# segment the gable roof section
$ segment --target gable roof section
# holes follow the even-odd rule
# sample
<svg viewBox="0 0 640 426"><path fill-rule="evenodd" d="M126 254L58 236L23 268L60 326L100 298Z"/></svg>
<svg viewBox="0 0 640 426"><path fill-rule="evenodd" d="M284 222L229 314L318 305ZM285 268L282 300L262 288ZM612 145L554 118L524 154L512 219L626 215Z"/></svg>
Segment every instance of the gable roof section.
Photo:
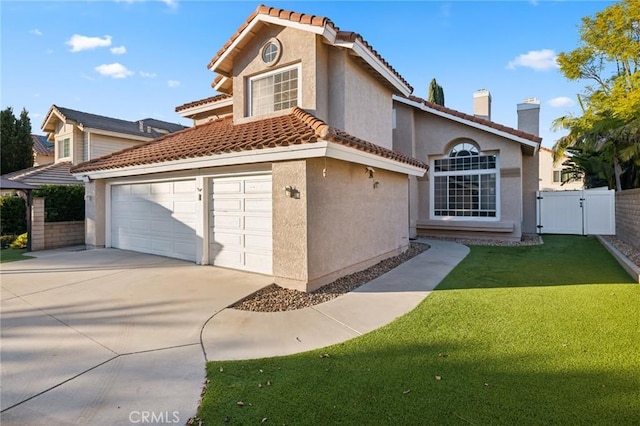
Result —
<svg viewBox="0 0 640 426"><path fill-rule="evenodd" d="M70 172L72 162L60 162L58 163L48 164L29 168L2 175L2 178L30 185L58 184L65 185L83 185Z"/></svg>
<svg viewBox="0 0 640 426"><path fill-rule="evenodd" d="M36 135L32 134L33 145L33 149L37 154L48 155L54 155L54 143L47 141L46 136L40 135Z"/></svg>
<svg viewBox="0 0 640 426"><path fill-rule="evenodd" d="M89 128L131 135L149 138L156 138L168 132L173 132L187 128L179 124L167 122L150 118L137 121L130 121L103 116L79 111L63 107L59 107L54 104L50 109L42 125L42 129L53 133L52 120L55 115L65 122L71 121L82 128ZM164 132L158 132L153 128L164 130Z"/></svg>
<svg viewBox="0 0 640 426"><path fill-rule="evenodd" d="M532 155L540 146L542 138L525 132L484 119L433 103L419 97L413 96L403 97L394 95L392 100L397 101L421 110L427 112L498 135L515 141L521 143Z"/></svg>
<svg viewBox="0 0 640 426"><path fill-rule="evenodd" d="M269 148L283 148L323 142L332 142L348 148L354 148L377 157L381 157L421 169L426 170L429 166L413 158L360 139L329 126L321 120L295 106L288 114L234 125L230 117L219 119L130 148L74 166L71 171L75 174L169 162L178 160L195 159L237 152L250 151L257 153L264 152Z"/></svg>
<svg viewBox="0 0 640 426"><path fill-rule="evenodd" d="M406 96L413 92L413 88L360 34L353 32L341 31L329 18L301 13L260 5L237 30L212 59L208 66L210 70L219 74L211 85L218 90L223 86L225 78L230 76L232 70L227 59L232 58L237 47L242 47L247 40L255 34L254 27L262 22L292 27L315 33L324 37L328 43L335 46L349 49L361 62L367 69L380 79L396 93L400 93Z"/></svg>

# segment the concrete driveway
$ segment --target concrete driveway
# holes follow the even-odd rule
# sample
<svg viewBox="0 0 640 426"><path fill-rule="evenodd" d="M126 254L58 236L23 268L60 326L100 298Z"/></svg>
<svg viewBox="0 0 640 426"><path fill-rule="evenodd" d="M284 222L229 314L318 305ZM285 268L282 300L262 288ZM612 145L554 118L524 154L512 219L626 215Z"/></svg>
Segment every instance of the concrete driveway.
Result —
<svg viewBox="0 0 640 426"><path fill-rule="evenodd" d="M188 262L114 249L56 253L31 260L5 264L0 267L1 290L1 371L0 420L3 425L130 424L183 424L195 413L205 372L205 358L200 339L201 329L212 316L230 304L272 282L269 277L219 268L198 266Z"/></svg>

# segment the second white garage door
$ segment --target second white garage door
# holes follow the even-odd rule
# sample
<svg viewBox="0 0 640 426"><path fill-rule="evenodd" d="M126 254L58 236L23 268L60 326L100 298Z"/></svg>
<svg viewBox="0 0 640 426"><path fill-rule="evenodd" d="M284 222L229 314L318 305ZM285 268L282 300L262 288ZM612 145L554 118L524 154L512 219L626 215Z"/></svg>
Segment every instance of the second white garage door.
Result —
<svg viewBox="0 0 640 426"><path fill-rule="evenodd" d="M214 265L268 274L272 274L272 179L270 173L254 176L212 178L211 186L212 201L210 211L210 263Z"/></svg>
<svg viewBox="0 0 640 426"><path fill-rule="evenodd" d="M195 226L196 222L197 196L194 179L176 181L113 185L111 189L111 247L125 249L193 261L196 256L196 237Z"/></svg>

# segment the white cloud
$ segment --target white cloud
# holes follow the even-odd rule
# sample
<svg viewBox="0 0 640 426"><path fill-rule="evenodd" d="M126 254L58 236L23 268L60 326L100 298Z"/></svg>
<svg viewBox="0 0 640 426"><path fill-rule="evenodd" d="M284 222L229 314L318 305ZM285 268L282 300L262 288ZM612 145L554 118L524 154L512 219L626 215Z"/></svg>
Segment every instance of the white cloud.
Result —
<svg viewBox="0 0 640 426"><path fill-rule="evenodd" d="M178 1L176 0L159 0L166 5L171 8L177 8L178 4Z"/></svg>
<svg viewBox="0 0 640 426"><path fill-rule="evenodd" d="M156 77L156 73L153 73L141 71L139 73L141 77L146 78L152 78Z"/></svg>
<svg viewBox="0 0 640 426"><path fill-rule="evenodd" d="M571 99L570 98L563 96L559 96L561 97L557 97L550 99L547 103L552 107L558 108L565 107L570 107L575 105L575 102Z"/></svg>
<svg viewBox="0 0 640 426"><path fill-rule="evenodd" d="M50 55L54 53L54 50L52 49L48 49L44 52L49 55Z"/></svg>
<svg viewBox="0 0 640 426"><path fill-rule="evenodd" d="M89 37L81 35L75 34L65 43L71 47L71 52L77 52L85 50L89 50L101 47L107 47L111 45L111 41L112 37L108 35L101 37Z"/></svg>
<svg viewBox="0 0 640 426"><path fill-rule="evenodd" d="M37 29L30 30L29 32L30 34L38 36L42 36L43 34L40 30L36 28Z"/></svg>
<svg viewBox="0 0 640 426"><path fill-rule="evenodd" d="M117 47L114 47L110 48L111 53L116 55L120 55L126 53L126 51L127 51L125 46L121 46Z"/></svg>
<svg viewBox="0 0 640 426"><path fill-rule="evenodd" d="M180 81L172 80L168 80L168 87L173 88L175 88L181 85Z"/></svg>
<svg viewBox="0 0 640 426"><path fill-rule="evenodd" d="M525 54L521 54L507 64L506 69L514 69L518 67L524 67L533 69L537 71L541 71L560 67L557 63L557 56L553 50L547 49L541 49L543 50L530 51Z"/></svg>
<svg viewBox="0 0 640 426"><path fill-rule="evenodd" d="M105 64L95 67L95 70L102 75L116 79L120 79L128 77L134 74L134 73L126 68L126 67L119 63L113 63L111 64Z"/></svg>

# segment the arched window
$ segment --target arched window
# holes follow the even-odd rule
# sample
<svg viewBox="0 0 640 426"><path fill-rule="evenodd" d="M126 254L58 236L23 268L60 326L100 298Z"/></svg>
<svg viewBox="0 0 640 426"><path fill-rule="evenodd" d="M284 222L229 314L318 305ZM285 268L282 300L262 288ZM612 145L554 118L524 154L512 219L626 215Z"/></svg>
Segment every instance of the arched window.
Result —
<svg viewBox="0 0 640 426"><path fill-rule="evenodd" d="M432 168L433 182L432 187L433 201L432 214L434 218L489 218L494 219L498 217L499 196L498 191L499 172L497 163L499 157L495 154L483 155L475 143L466 140L455 145L449 152L447 156L435 160Z"/></svg>

